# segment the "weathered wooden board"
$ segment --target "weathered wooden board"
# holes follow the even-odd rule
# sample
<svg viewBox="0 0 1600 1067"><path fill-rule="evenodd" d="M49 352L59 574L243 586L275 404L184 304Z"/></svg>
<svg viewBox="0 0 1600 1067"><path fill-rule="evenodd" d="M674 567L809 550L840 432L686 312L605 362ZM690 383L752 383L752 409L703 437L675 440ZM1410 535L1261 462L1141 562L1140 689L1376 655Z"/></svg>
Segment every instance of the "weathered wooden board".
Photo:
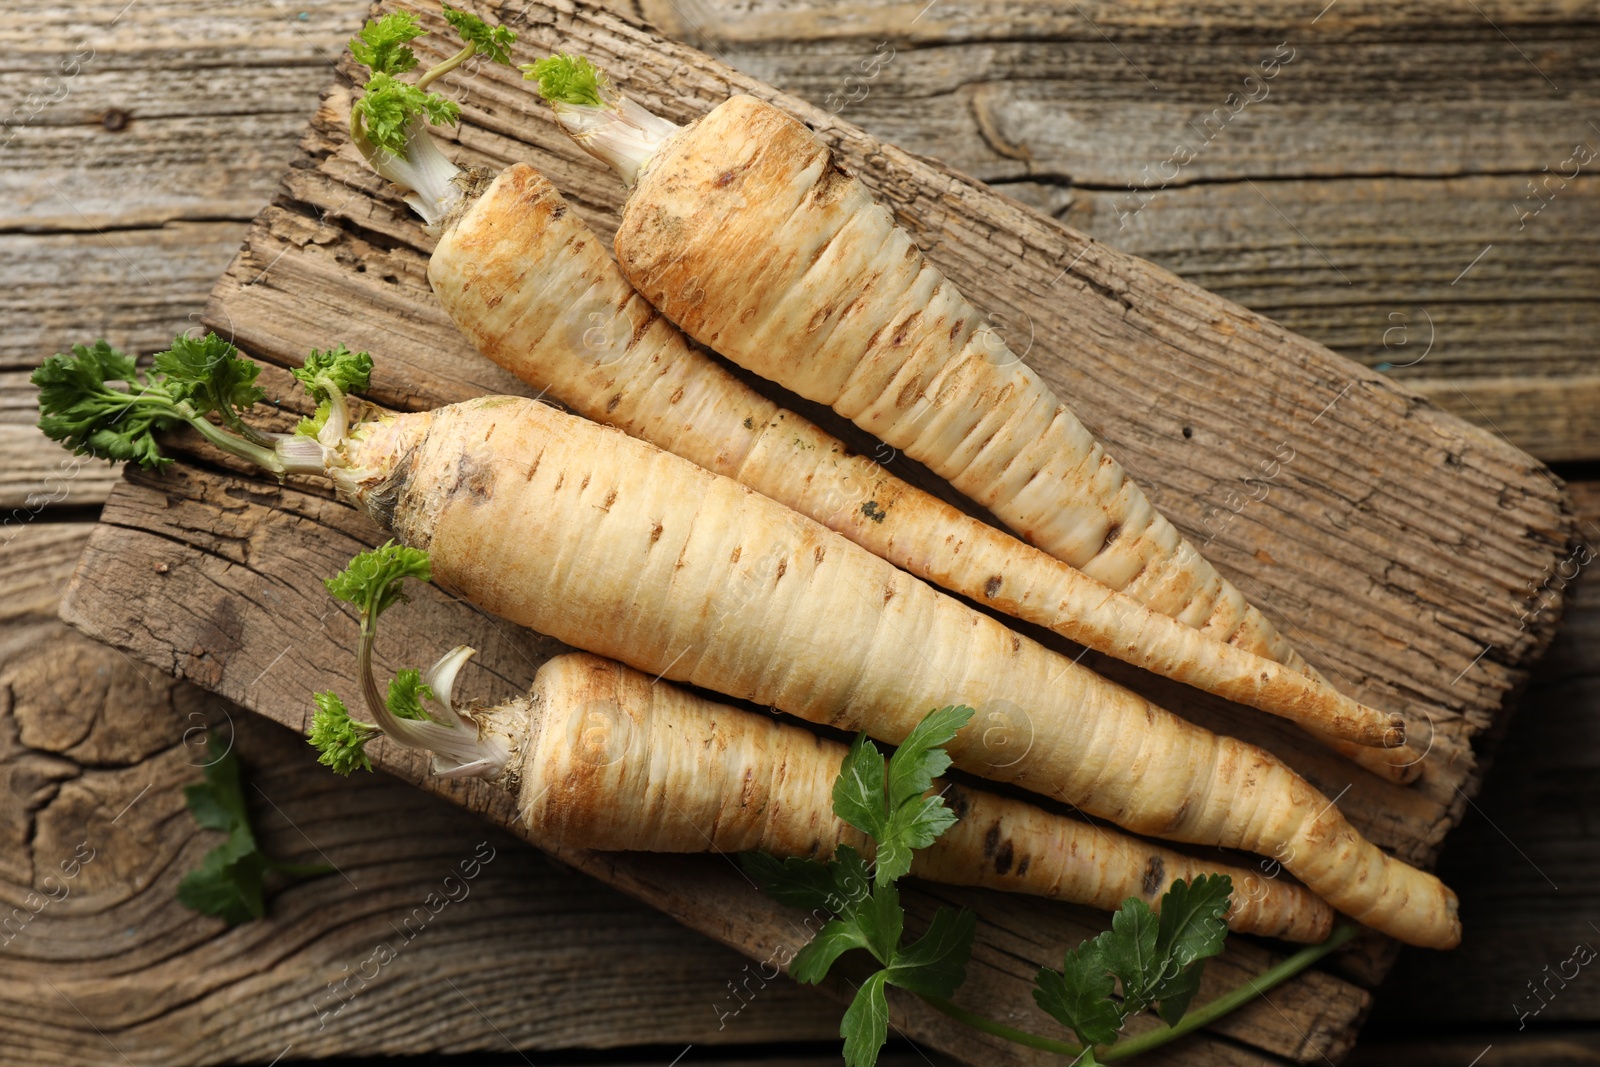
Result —
<svg viewBox="0 0 1600 1067"><path fill-rule="evenodd" d="M354 620L328 598L319 578L337 571L350 554L382 536L370 522L322 491L224 475L198 465L180 464L158 478L134 472L114 491L67 596L67 621L145 660L303 732L309 722L312 690L354 691ZM761 898L727 857L660 857L559 850L557 858L651 903L688 925L766 962L782 947L793 951L808 936L793 914ZM977 892L929 888L906 892L909 911L924 920L937 903L971 903L985 919L963 1002L1026 1026L1049 1028L1027 993L1037 966L1104 924L1103 916L1080 909ZM1343 1052L1354 1036L1349 1023L1367 1008L1367 993L1355 984L1318 971L1219 1024L1217 1030L1245 1047L1204 1039L1179 1048L1167 1062L1268 1063L1279 1057L1304 1062ZM468 697L500 697L526 686L538 664L561 646L498 621L432 587L417 590L412 603L386 617L380 669L390 671L464 641L481 651L464 682ZM972 1062L1044 1063L1047 1059L968 1031L917 1002L897 1002L897 1023L908 1035ZM508 797L479 782L447 782L428 776L425 761L386 743L375 746L376 762L403 779L443 795L518 834ZM1275 953L1240 940L1206 978L1208 996L1266 965Z"/></svg>
<svg viewBox="0 0 1600 1067"><path fill-rule="evenodd" d="M51 1065L121 1062L170 1065L451 1050L822 1040L837 1032L837 1008L793 983L770 983L722 1028L716 1011L728 1011L728 982L744 979L745 960L468 815L385 775L333 780L295 734L70 630L56 618L56 586L64 586L92 526L39 521L0 548L0 787L8 798L0 818L0 1062ZM250 775L253 817L265 850L278 858L335 864L341 873L273 895L266 921L235 930L182 908L173 896L179 879L220 839L184 814L183 787L201 776L200 728L210 723L240 757ZM482 858L481 841L494 853L465 879L459 864Z"/></svg>
<svg viewBox="0 0 1600 1067"><path fill-rule="evenodd" d="M1501 697L1548 635L1554 610L1521 624L1522 592L1559 559L1568 539L1558 489L1522 455L1392 391L1374 375L1155 269L1053 226L953 174L922 164L790 99L781 102L816 126L898 208L942 266L991 311L1041 322L1030 358L1070 394L1179 519L1196 528L1260 455L1289 440L1305 461L1267 502L1230 525L1222 558L1270 610L1294 625L1309 655L1367 698L1435 719L1439 733L1423 787L1406 791L1384 787L1297 743L1277 728L1139 680L1190 714L1270 744L1319 779L1379 842L1425 863L1475 782L1468 736L1489 724ZM139 477L116 497L73 591L74 620L151 660L297 725L304 721L307 680L339 669L327 645L280 647L287 612L327 612L307 561L331 571L364 537L327 500L186 469L156 484ZM373 348L384 362L375 397L409 407L508 385L467 352L426 296L421 234L338 141L348 96L336 90L324 105L279 207L265 215L207 311L210 321L260 355L285 363L333 337ZM528 9L530 49L583 42L647 99L682 119L737 87L773 93L594 11ZM552 133L513 76L481 72L468 84L460 156L489 163L529 157L580 200L580 209L602 226L615 188ZM1245 1039L1254 1048L1305 1058L1338 1051L1360 1010L1360 993L1341 985L1316 1008L1316 1027L1267 1018ZM627 873L635 866L694 869L641 858L609 858L598 871L697 924L708 918L685 894ZM717 934L756 953L772 941L747 901L719 917ZM1007 902L1004 922L1032 932L1016 953L1044 959L1060 947L1028 906ZM1026 1001L1017 982L1026 968L982 973L970 992L1004 1007ZM978 1055L969 1038L913 1014L905 1025L958 1054ZM531 661L501 652L490 669L504 682L525 681ZM484 622L460 611L461 624L430 617L417 633L455 632ZM281 652L293 692L279 692L261 674ZM187 547L158 582L140 565ZM1015 264L1002 276L988 261L996 246ZM1373 426L1382 426L1389 450L1372 454ZM656 78L690 99L659 100ZM293 509L256 518L260 500ZM1450 465L1444 479L1418 471L1428 463ZM1233 1056L1238 1049L1206 1044L1205 1056ZM287 520L293 536L261 532ZM349 307L371 309L352 322Z"/></svg>
<svg viewBox="0 0 1600 1067"><path fill-rule="evenodd" d="M1148 258L1369 365L1382 367L1473 422L1515 402L1469 402L1439 379L1482 378L1477 390L1492 391L1509 378L1545 377L1568 402L1542 421L1504 411L1493 423L1522 447L1556 445L1544 458L1598 458L1600 442L1586 416L1600 399L1592 378L1600 310L1600 253L1582 241L1600 216L1600 187L1574 146L1600 152L1598 26L1592 9L1571 3L1391 4L1054 3L1022 0L985 4L640 0L641 9L671 37L694 41L735 67L844 116L881 138L984 180L1110 243ZM1428 345L1395 343L1430 335L1424 313L1438 321L1438 336L1425 362L1412 364Z"/></svg>

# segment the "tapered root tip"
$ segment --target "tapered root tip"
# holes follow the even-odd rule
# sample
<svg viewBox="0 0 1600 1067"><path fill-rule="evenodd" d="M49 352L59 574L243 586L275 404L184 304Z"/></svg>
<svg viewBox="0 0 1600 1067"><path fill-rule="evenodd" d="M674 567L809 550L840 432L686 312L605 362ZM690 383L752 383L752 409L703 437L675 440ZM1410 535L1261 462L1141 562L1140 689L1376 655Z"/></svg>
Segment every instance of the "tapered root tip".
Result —
<svg viewBox="0 0 1600 1067"><path fill-rule="evenodd" d="M1382 747L1389 748L1396 748L1403 747L1407 742L1406 725L1404 720L1399 714L1391 714L1389 727L1384 733Z"/></svg>

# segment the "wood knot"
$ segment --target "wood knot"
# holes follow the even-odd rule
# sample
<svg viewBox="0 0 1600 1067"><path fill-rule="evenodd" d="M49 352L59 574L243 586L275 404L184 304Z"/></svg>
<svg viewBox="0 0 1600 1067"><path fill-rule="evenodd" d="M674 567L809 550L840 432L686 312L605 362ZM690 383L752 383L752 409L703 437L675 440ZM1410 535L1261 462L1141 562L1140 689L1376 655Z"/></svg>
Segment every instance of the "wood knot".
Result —
<svg viewBox="0 0 1600 1067"><path fill-rule="evenodd" d="M120 132L126 128L131 119L131 115L126 111L119 108L111 108L104 112L99 119L100 125L109 132Z"/></svg>

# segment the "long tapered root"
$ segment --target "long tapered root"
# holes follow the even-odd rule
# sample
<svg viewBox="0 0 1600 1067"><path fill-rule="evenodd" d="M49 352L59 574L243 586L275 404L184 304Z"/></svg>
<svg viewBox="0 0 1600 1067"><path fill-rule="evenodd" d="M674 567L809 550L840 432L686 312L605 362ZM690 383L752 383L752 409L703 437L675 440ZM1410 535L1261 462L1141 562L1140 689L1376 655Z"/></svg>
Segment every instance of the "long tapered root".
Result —
<svg viewBox="0 0 1600 1067"><path fill-rule="evenodd" d="M525 824L553 840L576 847L681 852L758 850L781 856L827 858L842 844L870 852L870 842L832 814L830 793L848 748L797 727L707 700L600 657L572 653L549 661L537 675L529 711L530 727L520 766L520 811ZM1321 941L1331 929L1332 910L1298 885L1192 857L980 790L939 782L947 804L959 817L958 823L915 859L911 874L931 881L993 888L1114 910L1130 895L1154 904L1173 880L1209 873L1228 874L1236 887L1228 922L1233 930L1305 943Z"/></svg>
<svg viewBox="0 0 1600 1067"><path fill-rule="evenodd" d="M894 477L871 458L858 455L796 414L781 410L690 346L629 284L599 241L547 181L525 164L510 167L440 242L430 262L429 277L441 301L480 351L527 382L595 421L608 423L724 475L813 518L917 576L1143 668L1363 746L1395 744L1403 734L1402 721L1350 699L1317 678L1241 650L1164 616Z"/></svg>
<svg viewBox="0 0 1600 1067"><path fill-rule="evenodd" d="M350 441L351 470L383 468L355 498L404 543L431 551L436 579L489 612L646 671L897 744L930 707L966 703L979 715L948 747L957 767L1062 800L1132 831L1272 855L1316 832L1337 844L1337 862L1301 851L1279 862L1330 903L1409 943L1449 947L1460 937L1451 893L1432 876L1389 859L1350 829L1329 801L1265 751L1208 733L937 591L834 532L739 484L625 435L524 398L490 397L371 424Z"/></svg>
<svg viewBox="0 0 1600 1067"><path fill-rule="evenodd" d="M809 129L775 107L747 96L734 96L657 149L626 205L616 240L618 258L631 283L690 336L749 369L837 412L927 466L1037 547L1168 616L1258 654L1283 661L1292 651L1274 627L1182 537L1040 377L1008 348L1002 336L922 255L908 235ZM1397 782L1417 776L1416 756L1395 760L1374 753L1355 756L1363 765ZM1382 745L1371 737L1351 738L1331 721L1313 730L1367 745Z"/></svg>

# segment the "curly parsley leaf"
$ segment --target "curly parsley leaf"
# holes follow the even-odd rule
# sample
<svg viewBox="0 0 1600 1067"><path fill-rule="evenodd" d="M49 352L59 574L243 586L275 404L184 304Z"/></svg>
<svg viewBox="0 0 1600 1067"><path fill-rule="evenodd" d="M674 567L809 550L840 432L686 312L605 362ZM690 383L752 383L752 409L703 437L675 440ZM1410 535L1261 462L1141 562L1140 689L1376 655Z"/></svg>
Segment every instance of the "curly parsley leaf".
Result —
<svg viewBox="0 0 1600 1067"><path fill-rule="evenodd" d="M419 62L408 42L425 34L426 30L418 24L414 15L407 12L394 12L375 20L369 20L357 36L349 40L349 47L355 59L376 74L394 75L414 69Z"/></svg>
<svg viewBox="0 0 1600 1067"><path fill-rule="evenodd" d="M336 773L347 776L357 769L372 771L371 762L364 749L366 743L381 732L376 726L352 720L342 700L332 691L314 693L313 700L316 707L308 737L309 744L319 751L318 762L333 769Z"/></svg>
<svg viewBox="0 0 1600 1067"><path fill-rule="evenodd" d="M167 393L177 401L186 402L198 417L214 412L235 429L242 429L238 415L265 397L265 391L255 384L260 371L260 365L240 356L236 347L213 333L207 333L203 338L194 338L181 334L175 337L171 348L155 355L153 367Z"/></svg>
<svg viewBox="0 0 1600 1067"><path fill-rule="evenodd" d="M456 31L464 42L475 46L476 53L488 56L493 62L510 65L509 47L516 39L515 32L504 26L490 27L480 18L468 12L457 10L445 4L442 12L445 19Z"/></svg>
<svg viewBox="0 0 1600 1067"><path fill-rule="evenodd" d="M326 351L313 349L300 368L293 369L291 373L304 387L309 395L319 402L329 401L331 390L344 395L369 389L373 363L372 357L365 351L352 353L342 343Z"/></svg>
<svg viewBox="0 0 1600 1067"><path fill-rule="evenodd" d="M396 156L405 155L411 123L420 117L435 125L455 125L459 119L460 106L435 93L425 91L408 82L401 81L384 72L378 72L367 82L363 97L353 105L353 110L362 117L365 135L372 144Z"/></svg>
<svg viewBox="0 0 1600 1067"><path fill-rule="evenodd" d="M407 599L402 589L403 580L409 576L424 581L431 581L431 564L426 551L402 546L391 540L378 548L359 554L337 575L323 582L331 594L358 607L365 619L374 619L396 603Z"/></svg>
<svg viewBox="0 0 1600 1067"><path fill-rule="evenodd" d="M558 53L533 63L523 65L524 79L537 81L539 94L547 101L579 106L608 107L603 94L611 87L607 76L584 57Z"/></svg>
<svg viewBox="0 0 1600 1067"><path fill-rule="evenodd" d="M160 386L140 379L133 358L115 349L102 339L91 345L74 345L70 355L58 353L47 358L29 379L37 389L41 416L37 425L45 435L77 453L116 462L133 461L147 468L162 468L172 461L161 455L154 435L187 421L185 414Z"/></svg>
<svg viewBox="0 0 1600 1067"><path fill-rule="evenodd" d="M389 685L386 701L387 709L399 718L417 720L431 721L431 717L422 706L421 701L435 699L432 689L421 681L420 672L414 668L401 669Z"/></svg>
<svg viewBox="0 0 1600 1067"><path fill-rule="evenodd" d="M231 926L265 916L265 876L274 870L296 878L313 877L332 872L332 866L287 864L272 860L259 850L249 818L238 760L231 750L217 754L215 737L207 737L211 760L204 770L205 781L185 787L186 804L200 827L225 833L227 839L207 853L199 867L188 872L180 882L176 897L183 905L201 913L220 917Z"/></svg>

